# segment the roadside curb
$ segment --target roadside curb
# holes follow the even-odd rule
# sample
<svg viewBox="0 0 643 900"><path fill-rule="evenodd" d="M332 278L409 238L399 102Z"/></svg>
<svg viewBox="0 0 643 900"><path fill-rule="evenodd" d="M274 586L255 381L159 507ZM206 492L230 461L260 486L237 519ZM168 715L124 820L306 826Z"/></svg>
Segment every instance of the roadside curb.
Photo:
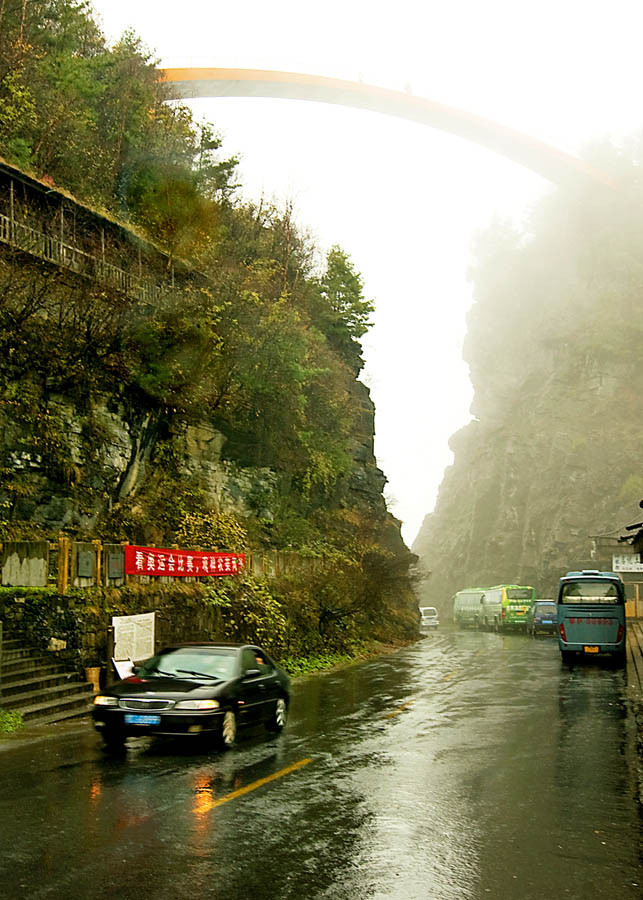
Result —
<svg viewBox="0 0 643 900"><path fill-rule="evenodd" d="M22 746L30 746L34 744L54 739L64 733L79 730L79 726L85 728L91 721L87 714L86 714L51 723L27 725L10 734L0 734L0 753L9 750L13 750Z"/></svg>
<svg viewBox="0 0 643 900"><path fill-rule="evenodd" d="M637 730L638 795L640 805L643 809L643 620L628 621L627 638L627 667L626 672L627 690Z"/></svg>

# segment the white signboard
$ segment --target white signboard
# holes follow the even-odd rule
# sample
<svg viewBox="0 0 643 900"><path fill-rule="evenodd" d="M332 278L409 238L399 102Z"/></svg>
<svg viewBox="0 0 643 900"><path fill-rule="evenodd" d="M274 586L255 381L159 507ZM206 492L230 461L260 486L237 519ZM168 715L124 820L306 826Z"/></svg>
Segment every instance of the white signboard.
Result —
<svg viewBox="0 0 643 900"><path fill-rule="evenodd" d="M643 572L643 563L641 560L641 554L624 554L620 555L613 555L613 572Z"/></svg>
<svg viewBox="0 0 643 900"><path fill-rule="evenodd" d="M112 624L114 631L114 660L142 660L154 655L155 612L137 615L112 617Z"/></svg>

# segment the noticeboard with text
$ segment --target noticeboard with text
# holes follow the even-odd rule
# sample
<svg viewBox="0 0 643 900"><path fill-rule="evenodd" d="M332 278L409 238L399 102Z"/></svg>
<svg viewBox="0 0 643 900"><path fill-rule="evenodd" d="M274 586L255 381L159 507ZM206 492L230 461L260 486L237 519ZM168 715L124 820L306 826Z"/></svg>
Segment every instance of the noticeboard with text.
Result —
<svg viewBox="0 0 643 900"><path fill-rule="evenodd" d="M613 571L618 573L621 572L643 572L643 563L641 560L641 554L638 553L634 554L629 554L613 555Z"/></svg>
<svg viewBox="0 0 643 900"><path fill-rule="evenodd" d="M125 574L132 575L163 576L175 577L194 576L198 577L234 575L241 571L245 564L245 555L237 553L164 549L125 545Z"/></svg>
<svg viewBox="0 0 643 900"><path fill-rule="evenodd" d="M112 616L112 625L114 632L114 660L141 660L149 657L154 653L155 645L155 612L125 616Z"/></svg>

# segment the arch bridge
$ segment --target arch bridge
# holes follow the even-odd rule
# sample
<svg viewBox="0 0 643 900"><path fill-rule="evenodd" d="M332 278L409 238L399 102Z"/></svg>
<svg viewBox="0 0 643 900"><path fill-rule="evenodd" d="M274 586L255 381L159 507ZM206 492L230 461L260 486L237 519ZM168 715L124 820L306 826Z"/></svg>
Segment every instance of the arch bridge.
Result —
<svg viewBox="0 0 643 900"><path fill-rule="evenodd" d="M414 121L458 136L492 150L532 170L550 181L562 186L580 188L598 184L613 187L609 177L582 160L514 129L464 110L403 92L366 84L307 74L265 70L217 68L167 68L160 70L160 79L172 86L177 99L228 97L244 97L277 98L321 102L368 110Z"/></svg>

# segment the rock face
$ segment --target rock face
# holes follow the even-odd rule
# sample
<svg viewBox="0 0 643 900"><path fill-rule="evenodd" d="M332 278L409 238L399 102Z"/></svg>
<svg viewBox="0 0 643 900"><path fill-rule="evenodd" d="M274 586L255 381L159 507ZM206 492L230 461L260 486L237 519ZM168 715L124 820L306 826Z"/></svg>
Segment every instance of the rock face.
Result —
<svg viewBox="0 0 643 900"><path fill-rule="evenodd" d="M65 442L61 453L66 461L66 478L62 478L46 456L38 452L33 428L0 412L0 446L14 481L19 480L23 490L14 507L14 519L30 521L55 534L60 529L89 535L113 505L123 501L133 501L158 474L159 461L155 455L161 436L153 413L128 410L111 396L95 397L90 410L79 410L65 396L50 397L48 410ZM245 518L259 518L270 523L286 487L277 473L266 467L242 467L224 456L226 437L206 420L194 424L175 420L161 439L170 446L177 474L183 483L203 493L204 505ZM387 511L382 492L387 479L377 466L373 452L374 408L367 388L356 380L351 397L360 413L352 447L353 467L343 489L342 505L365 511L381 521L386 547L408 556L401 537L399 523Z"/></svg>
<svg viewBox="0 0 643 900"><path fill-rule="evenodd" d="M455 463L446 471L434 512L427 516L413 545L424 569L432 573L421 587L422 599L448 613L453 592L469 586L515 583L535 585L539 596L550 597L562 572L582 566L595 567L592 536L621 531L630 520L643 492L640 443L640 418L643 381L634 316L635 302L627 274L612 256L622 238L615 230L609 254L601 247L596 252L569 234L553 254L556 234L536 235L527 246L524 239L487 255L476 271L476 302L470 314L465 352L476 394L471 410L476 418L450 439ZM561 228L559 220L545 224L551 229Z"/></svg>

